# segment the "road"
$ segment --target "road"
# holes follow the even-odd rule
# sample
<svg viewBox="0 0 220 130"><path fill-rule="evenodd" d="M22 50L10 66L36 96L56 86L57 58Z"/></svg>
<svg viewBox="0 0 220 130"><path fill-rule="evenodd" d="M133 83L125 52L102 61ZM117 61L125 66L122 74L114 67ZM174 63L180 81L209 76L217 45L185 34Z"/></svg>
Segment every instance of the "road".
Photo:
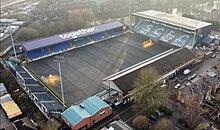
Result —
<svg viewBox="0 0 220 130"><path fill-rule="evenodd" d="M211 69L212 68L216 65L217 65L217 64L219 61L220 57L220 53L217 53L215 58L211 58L205 59L203 63L201 64L199 68L194 71L194 73L196 73L198 75L206 71Z"/></svg>

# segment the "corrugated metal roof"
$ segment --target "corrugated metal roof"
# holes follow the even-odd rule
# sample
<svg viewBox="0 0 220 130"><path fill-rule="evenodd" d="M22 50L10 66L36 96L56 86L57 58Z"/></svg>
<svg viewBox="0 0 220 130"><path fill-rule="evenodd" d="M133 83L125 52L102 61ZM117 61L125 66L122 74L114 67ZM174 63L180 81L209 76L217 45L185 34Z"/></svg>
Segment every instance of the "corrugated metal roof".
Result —
<svg viewBox="0 0 220 130"><path fill-rule="evenodd" d="M12 19L2 18L4 19L0 19L0 23L11 23L17 21L17 19Z"/></svg>
<svg viewBox="0 0 220 130"><path fill-rule="evenodd" d="M90 117L94 115L100 110L103 108L109 107L109 105L98 97L99 96L95 96L91 97L82 102L82 104L81 105L85 108L83 108L78 105L72 106L65 111L61 114L65 120L71 124L73 126L74 126L84 119Z"/></svg>
<svg viewBox="0 0 220 130"><path fill-rule="evenodd" d="M94 34L109 30L121 27L124 25L117 21L115 22L113 22L100 25L93 27L88 28L75 31L71 32L67 32L62 34L49 37L37 40L24 43L23 46L27 51L35 50L41 48L49 46L60 43L69 41L75 39L80 38Z"/></svg>
<svg viewBox="0 0 220 130"><path fill-rule="evenodd" d="M5 91L7 91L4 84L2 83L0 83L0 92Z"/></svg>
<svg viewBox="0 0 220 130"><path fill-rule="evenodd" d="M84 119L92 116L91 114L84 109L83 110L80 106L76 105L77 106L72 106L65 111L61 114L65 120L69 122L72 126L74 126Z"/></svg>
<svg viewBox="0 0 220 130"><path fill-rule="evenodd" d="M85 108L90 114L94 115L100 110L103 108L109 107L109 105L98 97L99 96L95 96L91 97L82 102L82 103L85 107Z"/></svg>
<svg viewBox="0 0 220 130"><path fill-rule="evenodd" d="M12 100L11 96L8 94L5 95L0 97L0 104L4 104L4 103Z"/></svg>
<svg viewBox="0 0 220 130"><path fill-rule="evenodd" d="M10 119L17 116L22 114L21 110L20 109L14 101L13 100L2 104L1 105L2 107L6 113L9 119Z"/></svg>
<svg viewBox="0 0 220 130"><path fill-rule="evenodd" d="M179 16L177 16L170 14L158 11L152 10L147 10L149 11L145 11L134 13L133 14L133 15L145 18L147 18L162 22L173 25L182 27L190 30L194 30L202 28L208 26L212 25L213 24L201 21L188 18Z"/></svg>
<svg viewBox="0 0 220 130"><path fill-rule="evenodd" d="M212 43L215 39L215 37L209 36L208 36L204 38L202 42L206 44L208 44Z"/></svg>

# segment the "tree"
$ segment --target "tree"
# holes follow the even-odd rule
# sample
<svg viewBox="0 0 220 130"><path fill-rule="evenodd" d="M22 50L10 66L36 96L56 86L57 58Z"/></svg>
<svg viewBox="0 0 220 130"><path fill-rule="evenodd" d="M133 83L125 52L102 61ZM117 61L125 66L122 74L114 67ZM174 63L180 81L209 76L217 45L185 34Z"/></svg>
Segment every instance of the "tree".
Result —
<svg viewBox="0 0 220 130"><path fill-rule="evenodd" d="M163 118L161 119L157 122L156 123L154 127L154 130L172 130L172 123L169 119Z"/></svg>
<svg viewBox="0 0 220 130"><path fill-rule="evenodd" d="M182 14L182 17L191 18L189 19L194 19L194 16L189 14Z"/></svg>
<svg viewBox="0 0 220 130"><path fill-rule="evenodd" d="M132 122L134 127L138 130L146 130L146 129L148 125L149 121L146 117L142 115L140 115L136 116L133 120L133 122Z"/></svg>
<svg viewBox="0 0 220 130"><path fill-rule="evenodd" d="M142 69L139 74L133 85L134 88L135 86L135 89L133 93L135 103L137 104L135 105L139 105L146 109L146 111L150 113L151 112L164 103L165 100L167 96L165 89L161 88L159 83L158 80L160 76L156 70L154 68L148 67L149 68Z"/></svg>
<svg viewBox="0 0 220 130"><path fill-rule="evenodd" d="M194 98L192 99L184 100L186 101L185 104L183 104L179 105L180 109L180 110L185 121L187 126L188 126L189 129L193 129L197 127L202 121L201 115L205 112L201 107L199 102L194 100Z"/></svg>
<svg viewBox="0 0 220 130"><path fill-rule="evenodd" d="M17 39L21 41L27 41L28 40L37 38L39 34L37 30L33 28L25 27L24 27L20 29L17 34Z"/></svg>
<svg viewBox="0 0 220 130"><path fill-rule="evenodd" d="M216 20L208 20L204 21L207 22L212 23L213 29L216 30L220 29L220 22Z"/></svg>

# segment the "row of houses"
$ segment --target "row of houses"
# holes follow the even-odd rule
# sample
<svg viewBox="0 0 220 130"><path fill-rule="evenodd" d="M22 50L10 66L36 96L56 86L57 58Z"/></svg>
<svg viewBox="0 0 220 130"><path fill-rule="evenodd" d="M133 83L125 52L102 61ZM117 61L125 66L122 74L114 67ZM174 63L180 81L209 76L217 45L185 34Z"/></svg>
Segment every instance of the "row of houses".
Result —
<svg viewBox="0 0 220 130"><path fill-rule="evenodd" d="M190 81L183 85L183 86L185 86L178 90L178 100L182 102L183 103L189 99L193 99L195 101L201 103L199 104L207 105L207 104L213 108L216 112L216 115L219 119L220 117L220 101L213 96L213 95L217 93L220 94L220 63L218 63L214 69L207 70L207 71L202 73L194 79Z"/></svg>

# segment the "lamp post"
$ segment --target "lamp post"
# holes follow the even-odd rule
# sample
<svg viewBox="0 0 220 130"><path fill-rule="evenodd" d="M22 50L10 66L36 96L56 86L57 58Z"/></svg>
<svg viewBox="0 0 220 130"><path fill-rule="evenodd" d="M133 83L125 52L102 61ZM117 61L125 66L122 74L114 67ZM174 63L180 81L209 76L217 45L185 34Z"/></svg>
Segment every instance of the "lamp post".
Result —
<svg viewBox="0 0 220 130"><path fill-rule="evenodd" d="M15 57L17 60L17 56L16 52L13 38L11 30L11 24L9 27L9 31L11 38L12 45Z"/></svg>
<svg viewBox="0 0 220 130"><path fill-rule="evenodd" d="M62 76L61 67L61 63L64 62L64 57L62 56L55 56L54 62L57 62L59 71L60 82L61 90L62 100L63 106L63 110L65 107L65 103L64 96L63 87Z"/></svg>
<svg viewBox="0 0 220 130"><path fill-rule="evenodd" d="M128 0L129 4L129 28L131 25L131 0Z"/></svg>

